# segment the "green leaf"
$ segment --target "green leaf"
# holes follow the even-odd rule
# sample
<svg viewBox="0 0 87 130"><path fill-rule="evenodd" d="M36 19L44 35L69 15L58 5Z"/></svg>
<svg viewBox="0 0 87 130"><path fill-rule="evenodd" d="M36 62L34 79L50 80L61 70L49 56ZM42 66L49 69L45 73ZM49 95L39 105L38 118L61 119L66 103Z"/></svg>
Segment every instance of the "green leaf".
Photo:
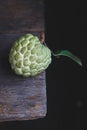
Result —
<svg viewBox="0 0 87 130"><path fill-rule="evenodd" d="M77 63L81 66L82 66L82 63L80 59L69 51L67 50L63 50L59 51L59 52L55 54L53 52L53 55L57 57L62 56L67 56L68 57Z"/></svg>

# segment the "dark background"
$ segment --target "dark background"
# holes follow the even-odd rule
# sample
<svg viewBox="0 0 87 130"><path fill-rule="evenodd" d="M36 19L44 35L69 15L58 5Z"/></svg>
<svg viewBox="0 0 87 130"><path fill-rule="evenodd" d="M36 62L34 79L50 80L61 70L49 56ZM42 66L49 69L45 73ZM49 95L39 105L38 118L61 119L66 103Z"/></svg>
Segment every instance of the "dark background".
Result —
<svg viewBox="0 0 87 130"><path fill-rule="evenodd" d="M46 71L47 96L47 115L45 118L32 121L22 121L8 122L0 123L0 130L4 130L19 129L27 130L31 129L33 130L37 129L39 130L44 129L63 130L67 129L68 130L86 130L87 128L87 93L86 89L87 85L87 56L86 58L87 52L86 48L87 36L87 13L86 4L84 0L64 1L65 0L61 1L45 1L45 14L46 42L50 49L54 52L58 50L65 49L69 50L81 59L83 64L83 67L81 67L70 59L66 57L62 57L58 58L52 57L52 63Z"/></svg>

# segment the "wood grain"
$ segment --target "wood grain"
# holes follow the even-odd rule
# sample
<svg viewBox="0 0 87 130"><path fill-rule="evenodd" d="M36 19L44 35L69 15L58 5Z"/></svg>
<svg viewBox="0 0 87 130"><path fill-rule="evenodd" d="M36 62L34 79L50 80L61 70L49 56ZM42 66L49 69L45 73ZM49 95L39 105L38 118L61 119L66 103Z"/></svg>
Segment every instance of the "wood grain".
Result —
<svg viewBox="0 0 87 130"><path fill-rule="evenodd" d="M21 33L33 31L34 32L40 31L44 31L44 5L43 0L37 0L39 1L33 0L6 0L4 1L0 0L0 33L16 33L16 34L21 32Z"/></svg>
<svg viewBox="0 0 87 130"><path fill-rule="evenodd" d="M43 0L37 0L39 1L33 0L18 0L20 1L14 0L10 0L2 1L0 0L0 122L5 121L25 120L31 120L39 118L42 118L46 116L47 108L46 110L47 105L46 94L46 89L45 72L42 73L35 77L25 78L15 75L13 71L11 70L10 65L8 59L10 49L16 39L26 33L31 33L37 35L39 38L41 32L45 31L44 30L44 7Z"/></svg>

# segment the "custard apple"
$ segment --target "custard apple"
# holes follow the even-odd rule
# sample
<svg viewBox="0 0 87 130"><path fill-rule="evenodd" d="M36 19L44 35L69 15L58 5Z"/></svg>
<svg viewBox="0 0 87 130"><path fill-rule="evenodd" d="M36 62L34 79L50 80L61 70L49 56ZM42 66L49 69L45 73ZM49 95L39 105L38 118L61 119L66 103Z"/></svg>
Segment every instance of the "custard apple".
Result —
<svg viewBox="0 0 87 130"><path fill-rule="evenodd" d="M26 77L33 76L37 75L42 72L48 67L52 60L51 59L51 53L50 49L46 46L47 45L41 44L41 42L37 36L30 34L25 34L25 35L18 38L14 43L10 51L9 56L9 61L11 65L12 70L18 75L20 75Z"/></svg>
<svg viewBox="0 0 87 130"><path fill-rule="evenodd" d="M80 59L69 51L67 50L61 50L56 53L56 54L51 51L45 44L42 44L38 37L34 35L30 34L25 34L25 35L18 38L14 43L10 51L9 56L9 61L11 65L12 70L18 75L25 76L23 77L28 77L37 75L42 72L46 69L47 69L49 65L50 65L52 60L51 55L52 55L58 58L58 57L62 56L66 56L70 58L81 66L82 66L82 63ZM44 39L43 37L42 42Z"/></svg>

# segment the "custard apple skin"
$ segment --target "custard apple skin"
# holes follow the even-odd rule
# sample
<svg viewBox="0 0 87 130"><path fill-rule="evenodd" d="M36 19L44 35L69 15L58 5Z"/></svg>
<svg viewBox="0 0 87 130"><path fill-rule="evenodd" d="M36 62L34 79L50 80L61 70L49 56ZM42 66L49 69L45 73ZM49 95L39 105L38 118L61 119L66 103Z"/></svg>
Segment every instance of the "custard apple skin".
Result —
<svg viewBox="0 0 87 130"><path fill-rule="evenodd" d="M47 69L51 62L52 61L51 56L51 52L50 50L46 45L42 44L41 43L38 37L31 34L25 34L25 35L18 38L14 43L10 51L9 56L9 61L11 65L12 70L18 75L20 75L24 77L28 77L37 75L42 72L46 69Z"/></svg>

